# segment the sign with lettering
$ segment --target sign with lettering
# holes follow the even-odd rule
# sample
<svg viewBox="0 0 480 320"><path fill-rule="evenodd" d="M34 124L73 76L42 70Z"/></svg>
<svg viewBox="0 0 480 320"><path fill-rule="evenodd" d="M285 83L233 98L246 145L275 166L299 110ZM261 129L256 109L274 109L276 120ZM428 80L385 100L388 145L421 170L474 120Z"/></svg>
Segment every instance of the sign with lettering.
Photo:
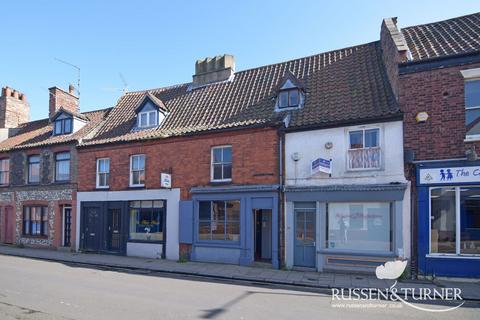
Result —
<svg viewBox="0 0 480 320"><path fill-rule="evenodd" d="M171 174L165 173L161 173L161 187L166 188L171 188Z"/></svg>
<svg viewBox="0 0 480 320"><path fill-rule="evenodd" d="M311 173L312 175L319 172L322 172L330 174L332 173L332 161L330 160L325 159L321 158L317 158L311 162Z"/></svg>
<svg viewBox="0 0 480 320"><path fill-rule="evenodd" d="M419 184L440 184L463 183L471 183L480 182L480 166L473 166L469 167L444 167L440 168L420 169L419 178Z"/></svg>

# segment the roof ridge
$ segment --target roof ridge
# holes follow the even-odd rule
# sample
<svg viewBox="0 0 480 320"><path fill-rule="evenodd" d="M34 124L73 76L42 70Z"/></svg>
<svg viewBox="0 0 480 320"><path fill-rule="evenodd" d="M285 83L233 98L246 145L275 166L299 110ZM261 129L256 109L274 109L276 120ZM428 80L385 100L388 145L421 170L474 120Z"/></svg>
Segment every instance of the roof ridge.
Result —
<svg viewBox="0 0 480 320"><path fill-rule="evenodd" d="M468 14L452 18L441 20L436 21L432 22L424 23L416 25L409 26L401 28L399 29L401 30L411 28L419 27L429 25L436 24L449 21L455 20L480 14L480 12L476 12L474 13Z"/></svg>
<svg viewBox="0 0 480 320"><path fill-rule="evenodd" d="M236 75L247 72L253 71L264 68L277 66L278 65L285 64L304 59L307 59L318 56L346 50L357 48L364 47L368 45L372 45L379 42L379 39L374 41L368 42L362 44L349 46L337 49L335 49L318 53L300 57L279 62L264 65L237 71L234 74ZM158 90L162 90L162 91L179 87L191 84L191 82L184 82L186 83L175 84L168 86L148 89L126 92L123 96L130 95L144 94L144 93Z"/></svg>

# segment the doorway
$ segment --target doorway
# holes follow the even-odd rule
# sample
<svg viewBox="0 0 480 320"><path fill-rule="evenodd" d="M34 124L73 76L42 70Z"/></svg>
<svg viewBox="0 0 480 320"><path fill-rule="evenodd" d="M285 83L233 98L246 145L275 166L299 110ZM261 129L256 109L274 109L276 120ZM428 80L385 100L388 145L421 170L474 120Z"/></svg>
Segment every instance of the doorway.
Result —
<svg viewBox="0 0 480 320"><path fill-rule="evenodd" d="M271 262L272 256L272 209L253 209L254 219L254 255L255 261Z"/></svg>
<svg viewBox="0 0 480 320"><path fill-rule="evenodd" d="M121 235L122 237L121 226L121 209L117 208L109 208L108 211L107 244L107 250L114 252L121 252L122 246Z"/></svg>
<svg viewBox="0 0 480 320"><path fill-rule="evenodd" d="M296 208L294 212L295 237L294 260L294 266L308 267L312 268L315 267L316 247L316 240L315 242L316 234L316 212L314 208Z"/></svg>
<svg viewBox="0 0 480 320"><path fill-rule="evenodd" d="M12 207L5 207L3 211L5 216L4 225L4 236L5 234L4 242L7 244L13 244L14 240L14 224L13 211Z"/></svg>
<svg viewBox="0 0 480 320"><path fill-rule="evenodd" d="M70 247L71 245L71 226L72 212L72 208L69 206L64 206L62 212L63 210L63 239L62 243L64 247Z"/></svg>
<svg viewBox="0 0 480 320"><path fill-rule="evenodd" d="M84 207L82 218L83 218L83 234L82 232L83 240L83 249L87 251L98 251L100 247L100 243L101 237L99 230L100 220L100 207Z"/></svg>

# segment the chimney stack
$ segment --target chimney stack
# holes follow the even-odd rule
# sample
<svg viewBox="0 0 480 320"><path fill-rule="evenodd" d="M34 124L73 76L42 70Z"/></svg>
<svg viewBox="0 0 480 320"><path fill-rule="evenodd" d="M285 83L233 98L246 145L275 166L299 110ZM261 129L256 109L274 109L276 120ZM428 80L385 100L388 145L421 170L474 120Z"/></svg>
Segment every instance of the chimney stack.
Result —
<svg viewBox="0 0 480 320"><path fill-rule="evenodd" d="M235 60L233 55L224 54L223 56L217 56L213 58L208 57L202 60L197 60L195 67L195 73L193 76L193 86L194 88L218 82L220 82L232 79L235 71Z"/></svg>
<svg viewBox="0 0 480 320"><path fill-rule="evenodd" d="M70 84L68 90L68 92L61 89L57 87L53 87L49 88L49 117L51 117L61 108L68 110L75 113L79 113L79 104L78 97L74 93L74 86Z"/></svg>
<svg viewBox="0 0 480 320"><path fill-rule="evenodd" d="M30 108L25 95L22 93L6 86L1 89L0 104L0 129L11 128L17 128L21 123L29 122L29 114Z"/></svg>

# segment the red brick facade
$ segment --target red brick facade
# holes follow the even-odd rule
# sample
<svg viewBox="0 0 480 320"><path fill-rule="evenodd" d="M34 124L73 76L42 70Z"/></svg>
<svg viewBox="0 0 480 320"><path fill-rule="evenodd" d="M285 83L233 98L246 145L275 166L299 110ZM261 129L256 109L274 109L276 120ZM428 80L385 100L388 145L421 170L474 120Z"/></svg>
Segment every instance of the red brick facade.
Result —
<svg viewBox="0 0 480 320"><path fill-rule="evenodd" d="M109 190L114 191L129 189L129 177L130 155L139 154L146 154L146 174L145 189L151 189L160 188L160 173L171 171L172 175L172 188L181 188L181 199L188 199L190 187L210 185L211 147L225 145L231 145L233 154L232 175L232 184L240 185L245 184L278 184L278 137L277 130L269 128L225 132L221 133L200 135L189 137L170 138L161 140L115 144L78 149L78 191L96 191L96 158L110 158L110 173Z"/></svg>
<svg viewBox="0 0 480 320"><path fill-rule="evenodd" d="M480 67L480 63L465 65L404 74L400 74L400 91L399 100L400 106L404 112L404 142L405 150L413 150L415 154L415 160L435 160L459 158L465 157L465 151L473 144L464 142L466 133L465 120L464 85L464 79L459 71L463 70ZM430 118L424 123L417 123L415 117L420 112L427 112ZM480 143L475 144L479 147Z"/></svg>

